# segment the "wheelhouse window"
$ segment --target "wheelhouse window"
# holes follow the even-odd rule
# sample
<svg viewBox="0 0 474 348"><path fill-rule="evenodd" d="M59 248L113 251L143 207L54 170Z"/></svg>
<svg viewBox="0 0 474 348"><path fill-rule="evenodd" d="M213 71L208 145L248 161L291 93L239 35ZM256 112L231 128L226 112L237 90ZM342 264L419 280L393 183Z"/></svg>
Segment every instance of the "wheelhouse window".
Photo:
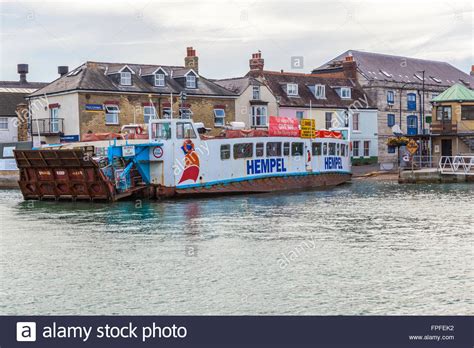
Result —
<svg viewBox="0 0 474 348"><path fill-rule="evenodd" d="M192 123L188 122L178 122L176 125L176 138L179 139L185 139L196 138L196 134L192 125Z"/></svg>
<svg viewBox="0 0 474 348"><path fill-rule="evenodd" d="M6 117L0 117L0 130L8 130L9 128L8 118Z"/></svg>
<svg viewBox="0 0 474 348"><path fill-rule="evenodd" d="M266 151L267 157L280 157L282 152L282 146L281 142L267 142L266 147Z"/></svg>
<svg viewBox="0 0 474 348"><path fill-rule="evenodd" d="M452 116L451 111L451 106L438 106L437 108L437 112L436 114L437 120L442 121L444 121L451 120Z"/></svg>
<svg viewBox="0 0 474 348"><path fill-rule="evenodd" d="M325 85L316 85L315 88L315 98L318 99L326 99L325 89Z"/></svg>
<svg viewBox="0 0 474 348"><path fill-rule="evenodd" d="M345 144L341 144L340 155L344 157L346 156L346 146Z"/></svg>
<svg viewBox="0 0 474 348"><path fill-rule="evenodd" d="M292 147L291 152L292 156L301 156L303 155L304 147L304 143L300 142L296 142L298 143L292 143Z"/></svg>
<svg viewBox="0 0 474 348"><path fill-rule="evenodd" d="M321 154L321 143L316 143L316 142L312 144L312 155L315 156L320 156Z"/></svg>
<svg viewBox="0 0 474 348"><path fill-rule="evenodd" d="M119 124L119 116L120 110L118 105L112 104L105 104L104 107L106 112L105 115L105 123L111 125L115 125Z"/></svg>
<svg viewBox="0 0 474 348"><path fill-rule="evenodd" d="M387 91L387 104L392 105L394 104L394 91Z"/></svg>
<svg viewBox="0 0 474 348"><path fill-rule="evenodd" d="M221 145L220 149L220 153L221 159L222 160L230 159L230 153L231 149L229 144L224 144L226 145Z"/></svg>
<svg viewBox="0 0 474 348"><path fill-rule="evenodd" d="M257 143L256 146L256 157L263 157L264 155L264 143Z"/></svg>
<svg viewBox="0 0 474 348"><path fill-rule="evenodd" d="M283 145L283 156L289 156L290 154L290 143L288 142L284 142Z"/></svg>
<svg viewBox="0 0 474 348"><path fill-rule="evenodd" d="M152 138L155 139L161 139L166 140L171 138L171 127L170 123L166 122L167 123L163 123L159 122L161 123L152 123Z"/></svg>
<svg viewBox="0 0 474 348"><path fill-rule="evenodd" d="M165 74L161 73L158 73L154 75L155 77L155 86L162 87L166 86L165 85Z"/></svg>
<svg viewBox="0 0 474 348"><path fill-rule="evenodd" d="M359 148L360 142L358 141L354 141L353 144L353 157L359 157Z"/></svg>
<svg viewBox="0 0 474 348"><path fill-rule="evenodd" d="M342 99L351 99L351 89L348 87L342 87L340 90L340 95Z"/></svg>
<svg viewBox="0 0 474 348"><path fill-rule="evenodd" d="M234 144L233 150L234 154L234 159L249 158L253 157L253 143L243 143L239 144Z"/></svg>
<svg viewBox="0 0 474 348"><path fill-rule="evenodd" d="M336 156L340 156L341 155L340 150L340 145L338 142L336 145Z"/></svg>
<svg viewBox="0 0 474 348"><path fill-rule="evenodd" d="M287 89L287 95L290 96L298 96L298 85L296 84L290 83L286 85Z"/></svg>
<svg viewBox="0 0 474 348"><path fill-rule="evenodd" d="M193 114L190 108L186 107L181 107L179 110L181 120L182 119L191 119Z"/></svg>
<svg viewBox="0 0 474 348"><path fill-rule="evenodd" d="M251 110L252 112L252 127L263 127L267 126L267 107L265 106L252 106Z"/></svg>
<svg viewBox="0 0 474 348"><path fill-rule="evenodd" d="M461 119L464 120L474 120L474 106L472 105L463 105L465 106L461 106Z"/></svg>
<svg viewBox="0 0 474 348"><path fill-rule="evenodd" d="M355 131L359 131L359 113L353 113L352 117L353 123L353 130Z"/></svg>
<svg viewBox="0 0 474 348"><path fill-rule="evenodd" d="M329 143L329 156L335 156L336 154L336 144L334 143Z"/></svg>
<svg viewBox="0 0 474 348"><path fill-rule="evenodd" d="M191 74L188 74L186 77L186 88L196 88L196 76Z"/></svg>
<svg viewBox="0 0 474 348"><path fill-rule="evenodd" d="M120 84L123 85L131 85L132 83L132 73L128 71L124 71L120 72Z"/></svg>
<svg viewBox="0 0 474 348"><path fill-rule="evenodd" d="M252 86L252 99L254 100L258 100L262 99L260 97L260 86Z"/></svg>
<svg viewBox="0 0 474 348"><path fill-rule="evenodd" d="M387 117L387 126L389 127L393 127L395 124L395 114L388 114Z"/></svg>
<svg viewBox="0 0 474 348"><path fill-rule="evenodd" d="M215 126L224 126L225 122L225 110L221 108L218 108L214 109L214 122Z"/></svg>
<svg viewBox="0 0 474 348"><path fill-rule="evenodd" d="M328 152L328 147L327 143L323 143L323 147L322 145L323 151L323 156L327 156Z"/></svg>
<svg viewBox="0 0 474 348"><path fill-rule="evenodd" d="M144 117L144 123L148 124L150 119L157 119L156 110L154 106L145 106L143 107Z"/></svg>
<svg viewBox="0 0 474 348"><path fill-rule="evenodd" d="M364 141L364 157L369 157L370 155L370 141Z"/></svg>
<svg viewBox="0 0 474 348"><path fill-rule="evenodd" d="M408 93L407 96L407 109L411 111L416 110L416 94L414 93Z"/></svg>

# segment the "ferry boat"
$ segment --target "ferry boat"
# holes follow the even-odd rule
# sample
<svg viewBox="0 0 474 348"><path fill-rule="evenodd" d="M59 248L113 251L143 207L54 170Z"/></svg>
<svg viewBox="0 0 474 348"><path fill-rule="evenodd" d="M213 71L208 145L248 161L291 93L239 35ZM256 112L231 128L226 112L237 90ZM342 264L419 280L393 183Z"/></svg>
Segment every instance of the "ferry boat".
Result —
<svg viewBox="0 0 474 348"><path fill-rule="evenodd" d="M230 129L215 137L205 135L202 126L189 119L151 119L148 128L148 139L143 139L143 135L136 137L131 134L126 139L102 140L30 150L15 150L15 156L20 172L19 186L25 199L78 199L115 201L126 197L135 196L159 199L169 197L222 194L257 193L335 186L351 179L350 145L341 132L325 131L316 131L309 137L302 138L297 132L289 135L269 135L267 131L257 130Z"/></svg>

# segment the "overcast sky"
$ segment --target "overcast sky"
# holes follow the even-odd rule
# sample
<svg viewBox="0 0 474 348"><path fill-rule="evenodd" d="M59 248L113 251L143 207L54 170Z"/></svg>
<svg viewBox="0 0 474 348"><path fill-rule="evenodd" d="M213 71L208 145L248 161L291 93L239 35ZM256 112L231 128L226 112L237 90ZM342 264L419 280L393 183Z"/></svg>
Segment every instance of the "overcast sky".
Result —
<svg viewBox="0 0 474 348"><path fill-rule="evenodd" d="M27 78L31 81L50 81L57 78L57 65L68 65L71 69L88 60L115 62L146 63L168 65L183 65L186 46L192 46L198 51L200 72L204 77L217 78L241 76L248 71L248 60L253 52L261 49L267 70L291 70L291 56L304 56L304 69L296 72L307 72L348 49L355 49L406 56L446 61L467 72L473 63L473 16L472 1L394 1L326 1L269 1L265 0L249 1L234 0L210 1L116 1L94 0L70 1L19 1L0 2L1 42L0 80L17 80L16 63L28 63L30 72Z"/></svg>

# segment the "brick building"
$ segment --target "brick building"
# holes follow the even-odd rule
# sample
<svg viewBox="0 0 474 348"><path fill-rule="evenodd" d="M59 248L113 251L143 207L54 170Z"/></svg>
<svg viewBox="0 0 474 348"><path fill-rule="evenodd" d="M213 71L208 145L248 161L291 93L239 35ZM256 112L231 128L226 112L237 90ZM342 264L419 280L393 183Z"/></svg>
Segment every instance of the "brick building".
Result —
<svg viewBox="0 0 474 348"><path fill-rule="evenodd" d="M429 132L431 120L431 106L430 101L443 91L456 83L460 83L470 88L474 87L474 77L461 71L453 66L445 62L427 60L352 50L348 50L311 72L323 77L348 77L356 79L370 98L374 101L378 109L379 162L397 162L396 150L387 146L387 138L393 135L392 127L397 124L406 135L419 139L421 144L420 151L429 152Z"/></svg>
<svg viewBox="0 0 474 348"><path fill-rule="evenodd" d="M32 118L32 135L48 143L75 141L80 140L81 135L90 132L120 132L122 126L129 124L147 124L150 118L192 118L197 122L203 122L205 126L212 129L212 133L218 133L221 127L235 119L235 104L236 94L199 75L198 57L193 47L188 47L184 66L173 66L117 63L87 62L72 71L65 73L60 78L29 96L29 105ZM185 98L179 97L184 94Z"/></svg>

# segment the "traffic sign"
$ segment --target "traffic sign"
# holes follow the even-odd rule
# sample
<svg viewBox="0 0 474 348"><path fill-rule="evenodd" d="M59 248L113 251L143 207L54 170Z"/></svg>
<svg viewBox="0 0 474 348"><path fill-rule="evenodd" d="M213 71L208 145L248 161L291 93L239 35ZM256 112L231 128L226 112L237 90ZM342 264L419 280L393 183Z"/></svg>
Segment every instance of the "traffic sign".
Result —
<svg viewBox="0 0 474 348"><path fill-rule="evenodd" d="M406 146L408 151L409 151L411 155L414 155L418 149L418 144L412 139L411 139Z"/></svg>

